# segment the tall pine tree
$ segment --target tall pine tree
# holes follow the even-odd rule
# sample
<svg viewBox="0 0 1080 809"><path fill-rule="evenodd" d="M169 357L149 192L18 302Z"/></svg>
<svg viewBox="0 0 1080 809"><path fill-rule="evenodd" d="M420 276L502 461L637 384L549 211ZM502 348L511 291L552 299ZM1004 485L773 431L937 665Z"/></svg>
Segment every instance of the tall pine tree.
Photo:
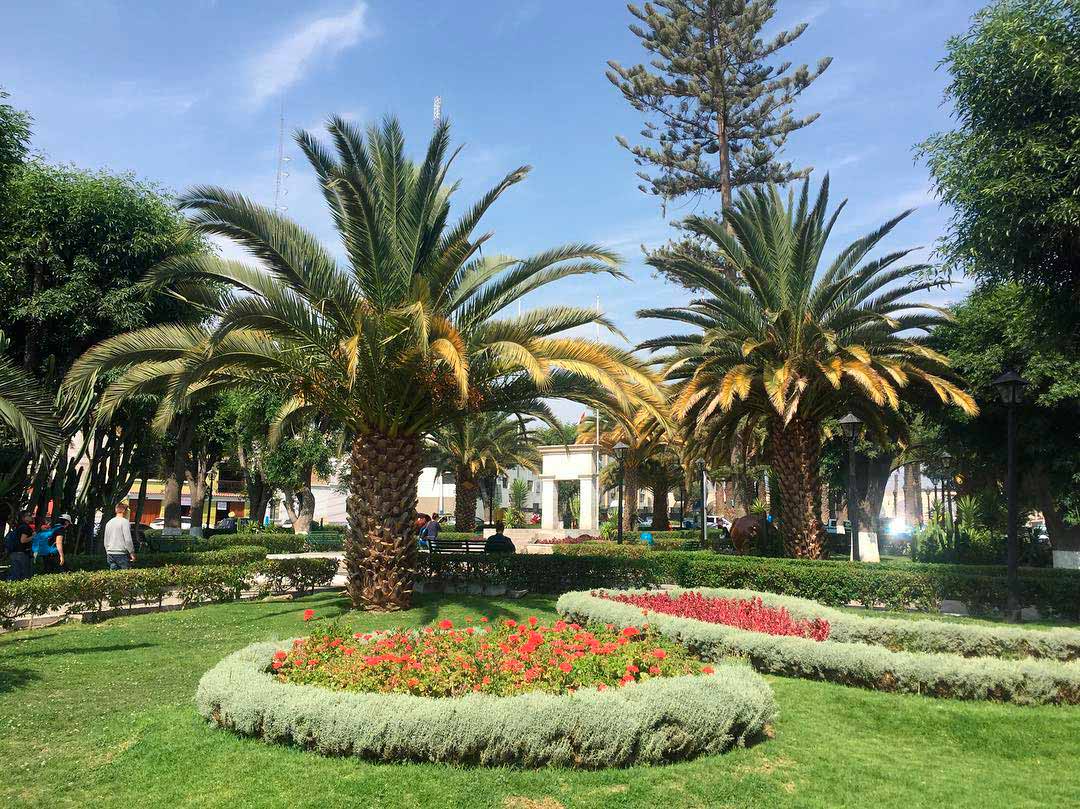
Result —
<svg viewBox="0 0 1080 809"><path fill-rule="evenodd" d="M733 188L765 182L785 182L805 176L810 169L795 169L778 157L789 134L814 122L818 113L800 119L792 116L793 101L830 65L831 57L822 58L812 71L805 64L793 70L790 62L774 62L775 55L804 32L806 23L776 34L767 42L760 38L761 30L774 16L776 0L657 0L642 7L627 6L639 22L629 27L654 57L649 63L626 68L611 60L607 76L634 108L646 114L643 145L632 145L621 136L616 139L635 156L643 191L668 199L719 192L723 208L731 205Z"/></svg>

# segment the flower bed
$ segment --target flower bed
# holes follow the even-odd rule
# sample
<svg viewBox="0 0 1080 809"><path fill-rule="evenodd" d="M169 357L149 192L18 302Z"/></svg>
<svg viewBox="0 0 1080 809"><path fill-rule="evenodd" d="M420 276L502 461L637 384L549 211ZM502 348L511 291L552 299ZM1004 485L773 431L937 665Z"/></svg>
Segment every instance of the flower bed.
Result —
<svg viewBox="0 0 1080 809"><path fill-rule="evenodd" d="M830 627L829 638L836 641L879 645L894 651L954 653L967 657L1040 658L1067 661L1080 659L1080 629L1067 628L1035 629L932 620L916 620L884 617L871 614L855 614L828 607L807 599L735 589L704 590L715 597L739 599L760 598L765 605L786 610L794 619L826 621Z"/></svg>
<svg viewBox="0 0 1080 809"><path fill-rule="evenodd" d="M746 658L757 670L774 674L829 681L872 689L961 699L1006 701L1018 704L1080 704L1080 663L1033 659L1012 660L992 657L966 657L956 654L904 652L861 643L846 643L831 638L821 642L799 637L771 635L679 616L650 612L649 625L705 659L719 660L738 655ZM565 593L557 602L557 610L569 620L629 625L641 620L641 608L586 592ZM703 591L704 596L723 595L725 591Z"/></svg>
<svg viewBox="0 0 1080 809"><path fill-rule="evenodd" d="M817 617L795 620L783 606L773 607L764 605L760 596L755 594L745 598L709 597L698 592L684 591L674 596L668 592L622 593L593 592L598 596L640 608L644 613L657 612L732 626L742 629L769 634L801 637L823 642L829 635L830 623Z"/></svg>
<svg viewBox="0 0 1080 809"><path fill-rule="evenodd" d="M536 624L487 626L459 629L444 625L426 630L347 634L334 625L288 643L258 643L232 654L204 675L195 694L199 713L218 726L268 741L294 744L328 755L349 755L376 761L429 761L465 764L596 768L665 763L719 752L759 739L778 713L771 689L748 665L726 662L708 666L650 632L574 628L568 623L547 627Z"/></svg>
<svg viewBox="0 0 1080 809"><path fill-rule="evenodd" d="M594 543L601 541L600 537L584 534L579 536L571 537L570 536L541 538L535 540L534 544L541 545L563 546L564 545L575 545L589 543Z"/></svg>
<svg viewBox="0 0 1080 809"><path fill-rule="evenodd" d="M346 690L453 697L472 692L506 696L532 691L567 693L582 687L623 687L656 678L713 672L713 667L687 655L687 651L649 629L630 626L617 631L613 627L588 629L562 621L545 627L534 617L522 625L510 620L492 626L485 618L479 625L456 630L448 619L435 628L351 634L334 623L276 653L270 668L279 681Z"/></svg>

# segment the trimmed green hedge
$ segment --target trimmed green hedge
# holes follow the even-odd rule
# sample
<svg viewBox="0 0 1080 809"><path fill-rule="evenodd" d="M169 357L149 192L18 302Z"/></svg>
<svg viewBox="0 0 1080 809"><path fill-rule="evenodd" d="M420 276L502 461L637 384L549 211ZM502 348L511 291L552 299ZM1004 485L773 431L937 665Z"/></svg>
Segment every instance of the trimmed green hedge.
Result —
<svg viewBox="0 0 1080 809"><path fill-rule="evenodd" d="M830 623L829 640L882 646L891 650L927 653L941 652L970 657L1020 658L1027 657L1067 661L1080 659L1080 629L1054 628L1046 630L930 620L914 620L855 614L831 608L807 599L739 589L709 589L693 588L692 592L699 592L710 597L748 599L759 597L767 606L784 607L795 620L822 618ZM674 597L679 591L670 591Z"/></svg>
<svg viewBox="0 0 1080 809"><path fill-rule="evenodd" d="M785 676L828 681L876 690L969 700L993 700L1023 705L1080 703L1080 664L1043 660L1006 660L985 657L969 658L954 654L895 652L880 646L831 640L820 642L800 637L772 635L650 611L646 620L639 608L600 597L589 592L575 592L562 595L556 604L559 613L578 622L612 623L621 626L638 625L642 620L705 659L720 660L733 656L744 656L758 671Z"/></svg>
<svg viewBox="0 0 1080 809"><path fill-rule="evenodd" d="M236 600L246 591L279 592L294 590L302 593L329 584L337 570L337 560L317 559L289 559L285 560L267 560L241 565L190 565L114 571L85 571L42 576L15 582L0 582L0 623L7 625L20 616L48 613L68 606L71 611L101 611L109 604L114 608L131 607L137 604L161 604L166 596L176 596L184 607L203 602Z"/></svg>
<svg viewBox="0 0 1080 809"><path fill-rule="evenodd" d="M173 565L182 566L197 565L242 564L259 561L265 557L268 551L266 547L242 545L226 547L216 550L180 552L172 553L137 553L136 568L153 568ZM68 571L97 570L107 569L107 560L104 554L66 556L65 563Z"/></svg>
<svg viewBox="0 0 1080 809"><path fill-rule="evenodd" d="M832 606L844 606L852 602L895 610L911 608L936 612L944 598L964 602L974 614L989 614L1005 605L1007 592L1005 577L972 574L969 568L947 565L914 565L894 566L838 561L816 561L727 555L710 552L664 552L632 551L599 555L576 551L575 546L567 546L552 554L520 554L501 557L487 554L439 554L435 560L420 555L420 577L457 583L492 582L520 589L553 594L598 587L623 588L653 586L666 582L686 587L719 587L754 590L801 597ZM1045 617L1080 620L1080 571L1024 569L1020 575L1024 606L1034 606Z"/></svg>
<svg viewBox="0 0 1080 809"><path fill-rule="evenodd" d="M264 548L271 554L299 553L303 550L306 536L287 533L265 532L251 533L220 534L199 542L199 548L211 550L244 546L252 546Z"/></svg>
<svg viewBox="0 0 1080 809"><path fill-rule="evenodd" d="M718 753L764 737L765 727L777 717L776 701L766 681L745 665L722 663L714 674L655 679L630 687L600 691L585 687L570 695L531 693L506 698L475 694L453 698L434 698L400 694L358 693L277 682L267 671L273 654L286 643L256 643L227 657L202 677L194 699L201 715L218 726L271 742L293 744L327 755L347 755L380 762L414 761L533 768L549 765L582 768L600 768L658 764Z"/></svg>

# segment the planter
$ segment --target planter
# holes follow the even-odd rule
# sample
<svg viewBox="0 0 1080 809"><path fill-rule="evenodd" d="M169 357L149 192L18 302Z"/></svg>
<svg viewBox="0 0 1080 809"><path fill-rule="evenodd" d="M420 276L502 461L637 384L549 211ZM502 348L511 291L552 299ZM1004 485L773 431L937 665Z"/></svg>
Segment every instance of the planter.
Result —
<svg viewBox="0 0 1080 809"><path fill-rule="evenodd" d="M381 762L421 761L491 766L603 768L667 763L725 751L761 739L778 714L773 694L765 680L743 664L718 664L714 674L659 678L624 688L600 690L585 687L572 694L529 693L507 697L476 694L446 699L403 694L359 693L278 682L267 670L275 651L288 643L256 643L227 657L202 677L195 698L199 712L217 726L270 742L296 745L326 755L351 756Z"/></svg>

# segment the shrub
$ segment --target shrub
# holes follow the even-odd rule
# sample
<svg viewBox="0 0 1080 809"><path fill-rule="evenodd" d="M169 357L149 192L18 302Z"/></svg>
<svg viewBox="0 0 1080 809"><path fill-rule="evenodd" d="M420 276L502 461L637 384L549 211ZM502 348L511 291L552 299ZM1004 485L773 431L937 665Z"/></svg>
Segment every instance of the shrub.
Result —
<svg viewBox="0 0 1080 809"><path fill-rule="evenodd" d="M253 545L241 545L232 547L224 547L217 550L179 552L173 553L138 553L137 558L137 567L144 568L197 565L244 564L261 560L267 555L267 548ZM65 560L66 567L71 572L85 570L107 570L107 558L102 554L67 556Z"/></svg>
<svg viewBox="0 0 1080 809"><path fill-rule="evenodd" d="M618 631L600 627L588 629L561 621L547 627L533 617L520 624L512 620L492 623L483 617L479 625L455 629L448 619L436 627L351 634L339 623L313 629L311 636L295 640L291 648L276 652L271 667L278 681L305 684L351 691L412 694L435 697L459 697L471 692L505 696L534 691L563 694L584 687L627 687L656 678L708 673L714 669L689 656L685 650L652 631L631 627Z"/></svg>
<svg viewBox="0 0 1080 809"><path fill-rule="evenodd" d="M699 592L684 591L674 596L668 592L626 593L607 593L602 591L594 594L642 609L642 613L659 612L714 623L720 623L752 631L775 635L786 635L824 641L829 635L830 623L818 617L794 619L784 607L766 606L758 594L750 594L746 597L729 597L713 594L706 596Z"/></svg>
<svg viewBox="0 0 1080 809"><path fill-rule="evenodd" d="M1056 628L1045 630L931 620L916 620L854 614L830 608L806 599L742 590L704 590L710 596L742 599L758 597L767 605L785 608L794 619L808 620L818 618L829 622L831 640L872 644L898 651L955 653L966 657L1027 657L1053 659L1064 661L1080 659L1080 629Z"/></svg>
<svg viewBox="0 0 1080 809"><path fill-rule="evenodd" d="M264 591L281 591L287 588L308 591L314 586L328 584L336 573L337 561L321 559L293 559L289 560L266 560L244 565L190 565L116 571L83 571L43 576L16 582L0 582L0 623L7 625L21 616L49 613L67 607L72 611L102 612L108 605L115 609L141 604L160 604L167 595L176 595L184 607L203 602L232 600L257 587Z"/></svg>
<svg viewBox="0 0 1080 809"><path fill-rule="evenodd" d="M994 658L968 658L953 654L897 652L878 646L829 640L819 642L798 637L770 635L688 618L652 613L648 624L705 659L719 660L735 655L745 657L756 670L773 674L834 682L871 689L960 699L1005 701L1025 705L1039 704L1080 703L1080 665L1042 660L1005 660ZM586 592L566 593L558 601L557 610L568 619L580 622L601 622L624 626L641 620L640 609Z"/></svg>
<svg viewBox="0 0 1080 809"><path fill-rule="evenodd" d="M213 536L200 542L199 547L212 550L241 546L253 546L265 548L269 554L289 554L303 552L305 536L290 533L261 531L246 533L222 534Z"/></svg>
<svg viewBox="0 0 1080 809"><path fill-rule="evenodd" d="M600 690L585 687L572 694L529 693L508 697L472 693L462 697L438 698L400 694L337 692L315 686L278 683L268 670L279 643L258 643L230 655L201 678L195 704L202 715L219 726L272 742L290 743L328 755L347 755L383 762L417 761L533 768L548 765L588 768L657 764L718 753L760 738L778 713L769 684L747 666L728 663L716 666L716 674L653 679L628 688Z"/></svg>
<svg viewBox="0 0 1080 809"><path fill-rule="evenodd" d="M844 606L852 602L900 611L909 607L936 611L944 598L963 601L973 614L991 614L1003 608L1007 600L1005 569L998 566L961 566L938 564L906 564L901 567L841 561L781 559L696 552L649 553L632 546L604 545L555 547L555 556L583 556L633 560L636 566L644 562L649 578L644 584L671 583L686 587L715 587L753 590L798 596L833 606ZM1035 607L1043 617L1080 620L1080 571L1053 569L1022 568L1019 574L1024 605ZM598 585L583 583L574 589L587 589ZM624 587L621 582L610 587Z"/></svg>

